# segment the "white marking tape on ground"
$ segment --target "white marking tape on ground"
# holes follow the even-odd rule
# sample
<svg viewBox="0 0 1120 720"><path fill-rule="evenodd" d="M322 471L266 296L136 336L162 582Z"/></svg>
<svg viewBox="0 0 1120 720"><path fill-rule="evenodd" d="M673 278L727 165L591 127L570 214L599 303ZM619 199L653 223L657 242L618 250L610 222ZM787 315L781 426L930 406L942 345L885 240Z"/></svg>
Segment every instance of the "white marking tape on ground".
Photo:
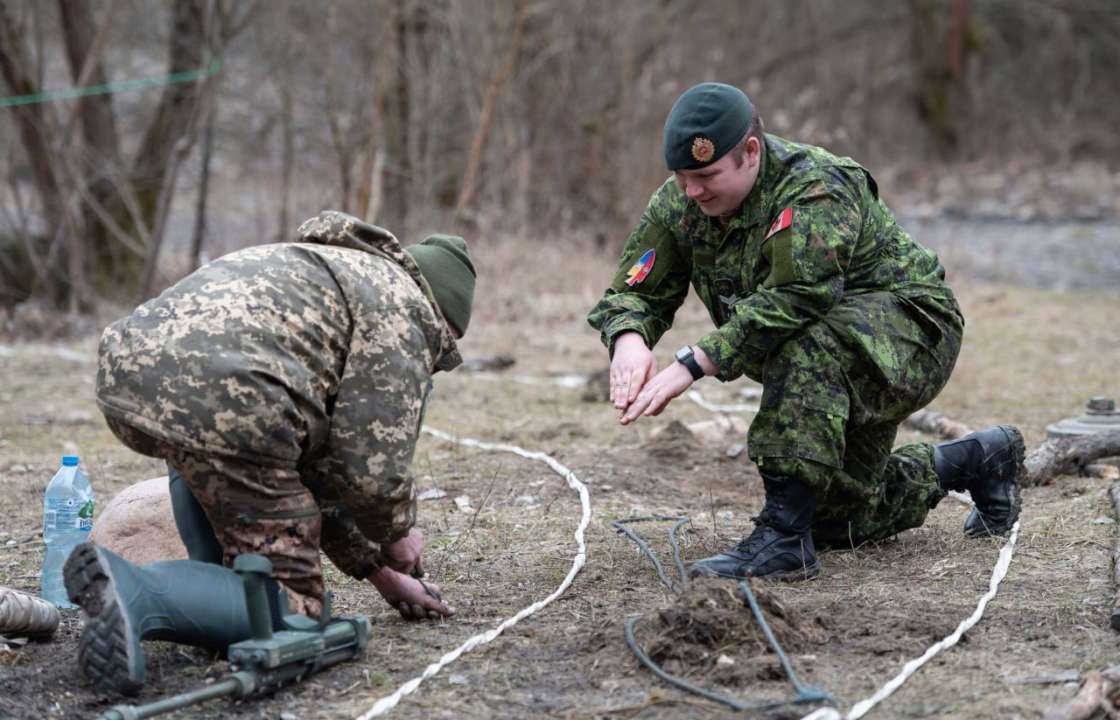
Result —
<svg viewBox="0 0 1120 720"><path fill-rule="evenodd" d="M697 390L690 390L687 394L688 398L705 409L711 412L737 412L754 413L759 411L758 405L742 404L715 404L708 402Z"/></svg>
<svg viewBox="0 0 1120 720"><path fill-rule="evenodd" d="M1001 550L990 580L988 592L982 597L972 615L960 623L954 632L929 648L922 656L907 663L901 672L871 697L856 703L846 715L842 715L834 708L822 708L805 716L800 720L856 720L862 717L880 702L889 696L923 665L940 652L956 644L964 633L976 624L981 618L988 603L995 595L999 585L1008 571L1019 532L1020 521L1016 521L1008 541Z"/></svg>
<svg viewBox="0 0 1120 720"><path fill-rule="evenodd" d="M573 564L566 577L552 594L520 611L489 631L471 637L461 645L426 667L422 674L404 683L392 694L379 699L359 720L367 720L381 715L396 706L403 697L414 692L423 681L433 676L446 666L479 645L485 644L495 639L505 630L548 605L565 591L586 562L586 547L583 534L590 521L591 511L588 490L572 471L545 453L528 451L512 445L494 444L468 438L460 438L439 430L424 426L421 431L443 440L483 450L507 452L546 463L555 472L563 477L571 488L578 492L582 507L582 516L574 535L578 548Z"/></svg>

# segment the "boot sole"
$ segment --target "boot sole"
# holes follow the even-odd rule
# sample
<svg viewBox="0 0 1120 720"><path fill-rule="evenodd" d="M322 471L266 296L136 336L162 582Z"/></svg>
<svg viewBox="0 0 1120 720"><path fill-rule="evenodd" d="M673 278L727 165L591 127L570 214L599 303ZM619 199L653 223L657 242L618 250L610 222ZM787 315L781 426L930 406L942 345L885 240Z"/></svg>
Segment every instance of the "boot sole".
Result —
<svg viewBox="0 0 1120 720"><path fill-rule="evenodd" d="M1001 426L1013 435L1011 446L1017 463L1016 471L1009 490L1011 508L1007 520L1002 523L989 522L978 508L974 508L966 520L965 535L971 538L977 538L1007 535L1019 516L1021 509L1021 498L1020 487L1026 476L1025 457L1025 442L1021 433L1018 429L1011 426ZM979 527L968 528L974 514L980 519Z"/></svg>
<svg viewBox="0 0 1120 720"><path fill-rule="evenodd" d="M79 641L79 666L84 676L100 691L134 695L138 694L143 685L144 668L143 657L134 657L133 649L139 646L133 636L133 629L119 601L107 563L103 563L93 543L83 543L73 551L64 566L64 581L70 601L82 607L87 617L84 630Z"/></svg>

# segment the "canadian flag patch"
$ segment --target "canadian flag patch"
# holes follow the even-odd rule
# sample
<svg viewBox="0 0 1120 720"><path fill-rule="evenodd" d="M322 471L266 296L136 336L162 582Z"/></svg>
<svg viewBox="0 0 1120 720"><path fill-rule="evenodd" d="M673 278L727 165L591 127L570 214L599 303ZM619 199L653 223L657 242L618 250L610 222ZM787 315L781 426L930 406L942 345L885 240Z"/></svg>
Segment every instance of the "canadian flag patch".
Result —
<svg viewBox="0 0 1120 720"><path fill-rule="evenodd" d="M785 207L781 212L776 220L771 225L764 239L768 239L775 234L791 226L793 217L793 211L792 207Z"/></svg>

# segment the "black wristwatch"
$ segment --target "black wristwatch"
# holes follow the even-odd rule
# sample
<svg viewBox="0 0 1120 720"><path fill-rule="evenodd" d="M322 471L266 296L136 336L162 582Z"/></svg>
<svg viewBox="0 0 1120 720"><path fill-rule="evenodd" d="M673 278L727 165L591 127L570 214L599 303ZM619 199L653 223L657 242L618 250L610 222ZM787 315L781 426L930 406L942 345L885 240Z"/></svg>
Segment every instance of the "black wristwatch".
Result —
<svg viewBox="0 0 1120 720"><path fill-rule="evenodd" d="M702 378L705 373L696 360L691 346L686 345L682 347L677 351L675 356L676 360L686 367L694 380L698 380Z"/></svg>

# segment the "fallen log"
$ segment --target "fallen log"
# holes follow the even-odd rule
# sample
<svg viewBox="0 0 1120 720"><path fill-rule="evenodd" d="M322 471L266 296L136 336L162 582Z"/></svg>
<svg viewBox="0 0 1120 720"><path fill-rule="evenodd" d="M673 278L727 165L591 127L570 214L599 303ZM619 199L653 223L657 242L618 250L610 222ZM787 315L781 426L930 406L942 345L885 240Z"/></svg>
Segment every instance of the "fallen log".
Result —
<svg viewBox="0 0 1120 720"><path fill-rule="evenodd" d="M1087 672L1078 694L1069 702L1049 708L1044 715L1044 720L1084 720L1111 719L1117 717L1117 703L1120 699L1120 666L1114 666L1098 671Z"/></svg>
<svg viewBox="0 0 1120 720"><path fill-rule="evenodd" d="M1081 475L1106 479L1115 479L1118 472L1116 466L1093 463L1098 459L1120 456L1120 431L1049 439L1027 452L1025 463L1027 473L1023 486L1035 486L1048 484L1056 477L1062 475ZM937 412L921 410L908 417L903 424L911 429L935 435L944 440L954 440L970 433L972 429Z"/></svg>
<svg viewBox="0 0 1120 720"><path fill-rule="evenodd" d="M1091 474L1098 477L1109 474L1108 466L1102 466L1094 473L1091 465L1093 461L1103 458L1120 456L1120 432L1111 432L1049 439L1026 455L1027 480L1024 485L1040 485L1047 484L1056 476L1068 474Z"/></svg>
<svg viewBox="0 0 1120 720"><path fill-rule="evenodd" d="M973 431L964 424L954 421L943 414L927 410L921 410L907 417L903 424L915 430L935 435L944 440L955 440Z"/></svg>

